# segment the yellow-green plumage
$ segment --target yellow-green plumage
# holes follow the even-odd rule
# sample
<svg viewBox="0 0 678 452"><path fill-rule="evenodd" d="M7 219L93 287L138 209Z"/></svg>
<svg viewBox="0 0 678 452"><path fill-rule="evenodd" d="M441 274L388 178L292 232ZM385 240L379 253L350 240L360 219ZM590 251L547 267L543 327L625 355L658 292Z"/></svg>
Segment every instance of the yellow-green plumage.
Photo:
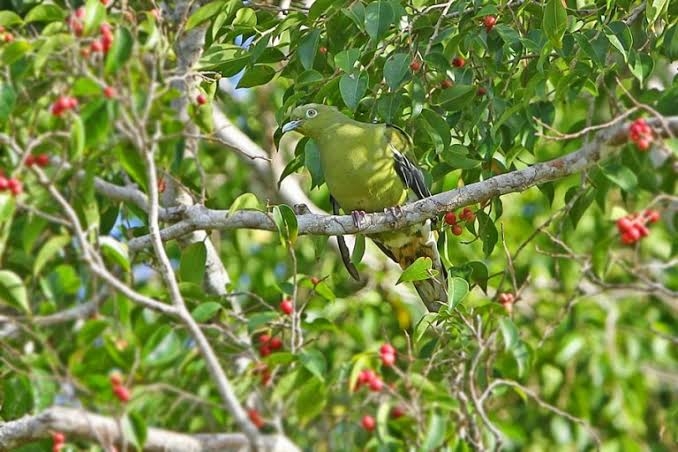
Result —
<svg viewBox="0 0 678 452"><path fill-rule="evenodd" d="M295 130L313 139L318 146L321 166L330 193L344 211L380 212L387 208L401 205L407 201L412 189L419 197L428 196L420 171L412 163L410 138L401 130L385 124L373 124L356 121L344 115L335 108L319 104L309 104L296 108L291 115L291 120L283 127L283 131ZM446 286L444 274L434 237L429 223L418 225L402 230L369 235L383 251L404 269L419 257L430 257L439 274L436 278L415 282L415 287L429 309L435 310L446 301Z"/></svg>

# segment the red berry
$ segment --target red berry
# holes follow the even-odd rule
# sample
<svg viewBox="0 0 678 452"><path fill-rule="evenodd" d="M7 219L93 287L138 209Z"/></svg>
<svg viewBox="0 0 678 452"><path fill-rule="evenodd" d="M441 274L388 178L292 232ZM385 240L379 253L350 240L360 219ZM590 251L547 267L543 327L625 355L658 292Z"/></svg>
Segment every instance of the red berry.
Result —
<svg viewBox="0 0 678 452"><path fill-rule="evenodd" d="M416 59L412 61L409 66L410 68L413 72L417 72L421 69L422 65L421 61L417 59Z"/></svg>
<svg viewBox="0 0 678 452"><path fill-rule="evenodd" d="M86 11L84 6L81 6L75 10L75 17L80 18L78 19L83 19L85 16Z"/></svg>
<svg viewBox="0 0 678 452"><path fill-rule="evenodd" d="M293 313L294 309L293 304L291 299L287 298L281 302L279 306L282 312L287 315L291 315Z"/></svg>
<svg viewBox="0 0 678 452"><path fill-rule="evenodd" d="M474 212L468 207L465 207L462 212L461 216L465 221L470 222L474 220L475 216Z"/></svg>
<svg viewBox="0 0 678 452"><path fill-rule="evenodd" d="M116 97L117 96L117 92L115 88L111 86L106 86L103 90L103 94L105 98L111 99Z"/></svg>
<svg viewBox="0 0 678 452"><path fill-rule="evenodd" d="M0 190L5 190L9 188L9 182L7 178L3 176L0 176Z"/></svg>
<svg viewBox="0 0 678 452"><path fill-rule="evenodd" d="M375 372L369 369L366 369L361 371L358 378L358 383L361 384L366 384L377 378L378 378L375 373Z"/></svg>
<svg viewBox="0 0 678 452"><path fill-rule="evenodd" d="M107 7L109 5L109 1L111 0L100 0L100 2L103 6Z"/></svg>
<svg viewBox="0 0 678 452"><path fill-rule="evenodd" d="M260 356L265 357L271 354L271 349L269 345L265 344L261 345L260 344L259 350Z"/></svg>
<svg viewBox="0 0 678 452"><path fill-rule="evenodd" d="M103 45L101 41L97 40L95 41L93 41L90 46L90 50L92 53L96 53L104 51L103 50Z"/></svg>
<svg viewBox="0 0 678 452"><path fill-rule="evenodd" d="M440 85L442 89L447 89L453 86L453 82L449 79L444 79L441 83Z"/></svg>
<svg viewBox="0 0 678 452"><path fill-rule="evenodd" d="M481 86L477 90L477 95L480 96L484 96L487 92L486 88Z"/></svg>
<svg viewBox="0 0 678 452"><path fill-rule="evenodd" d="M626 232L622 234L621 239L623 243L629 245L635 243L636 239L631 235L627 232Z"/></svg>
<svg viewBox="0 0 678 452"><path fill-rule="evenodd" d="M77 107L79 103L76 97L67 97L67 102L68 108L72 109Z"/></svg>
<svg viewBox="0 0 678 452"><path fill-rule="evenodd" d="M271 336L267 334L262 334L261 336L260 334L258 341L259 339L260 344L266 344L271 340Z"/></svg>
<svg viewBox="0 0 678 452"><path fill-rule="evenodd" d="M50 161L49 156L48 154L39 154L35 159L36 164L41 167L45 167L49 165Z"/></svg>
<svg viewBox="0 0 678 452"><path fill-rule="evenodd" d="M619 231L623 233L633 227L633 223L631 221L628 217L623 217L619 219L618 219L616 224Z"/></svg>
<svg viewBox="0 0 678 452"><path fill-rule="evenodd" d="M368 382L369 387L371 391L376 392L378 392L382 390L383 386L383 382L380 378L375 376L372 380Z"/></svg>
<svg viewBox="0 0 678 452"><path fill-rule="evenodd" d="M646 226L642 224L638 224L637 226L636 224L636 229L640 235L641 237L645 237L649 235L649 230Z"/></svg>
<svg viewBox="0 0 678 452"><path fill-rule="evenodd" d="M453 226L457 224L457 217L455 213L453 212L447 212L444 217L444 221L449 225Z"/></svg>
<svg viewBox="0 0 678 452"><path fill-rule="evenodd" d="M52 434L52 439L54 444L61 444L65 443L65 436L63 433L59 432L55 432L53 433Z"/></svg>
<svg viewBox="0 0 678 452"><path fill-rule="evenodd" d="M15 196L19 195L22 191L22 184L19 180L15 179L12 178L7 181L8 188L13 195Z"/></svg>
<svg viewBox="0 0 678 452"><path fill-rule="evenodd" d="M641 234L639 230L635 227L633 227L626 231L625 235L626 235L633 239L633 241L637 241L641 238Z"/></svg>
<svg viewBox="0 0 678 452"><path fill-rule="evenodd" d="M361 421L361 424L364 429L368 431L373 431L376 426L376 422L374 418L373 417L369 415L364 415Z"/></svg>
<svg viewBox="0 0 678 452"><path fill-rule="evenodd" d="M123 380L122 375L118 372L114 372L110 374L109 379L110 383L112 387L120 386L123 384Z"/></svg>
<svg viewBox="0 0 678 452"><path fill-rule="evenodd" d="M196 102L200 105L203 105L207 103L207 98L204 94L200 93L196 98Z"/></svg>
<svg viewBox="0 0 678 452"><path fill-rule="evenodd" d="M120 402L125 403L129 401L131 397L129 390L124 386L120 385L113 387L113 391L115 395L118 399Z"/></svg>
<svg viewBox="0 0 678 452"><path fill-rule="evenodd" d="M396 355L390 353L380 354L380 358L384 366L390 367L394 365L396 361Z"/></svg>
<svg viewBox="0 0 678 452"><path fill-rule="evenodd" d="M461 235L463 231L460 225L456 224L451 228L453 234L457 236Z"/></svg>
<svg viewBox="0 0 678 452"><path fill-rule="evenodd" d="M316 286L320 283L320 279L314 276L312 277L310 277L310 282L315 286Z"/></svg>
<svg viewBox="0 0 678 452"><path fill-rule="evenodd" d="M0 33L4 32L5 30L4 26L0 25Z"/></svg>
<svg viewBox="0 0 678 452"><path fill-rule="evenodd" d="M278 337L273 337L270 341L269 345L270 349L274 351L277 350L281 349L283 345L282 340Z"/></svg>
<svg viewBox="0 0 678 452"><path fill-rule="evenodd" d="M112 46L113 40L113 36L110 34L103 34L101 38L100 37L103 52L106 53L109 51Z"/></svg>
<svg viewBox="0 0 678 452"><path fill-rule="evenodd" d="M166 182L164 178L160 178L158 181L157 186L158 184L158 192L163 194L166 189Z"/></svg>
<svg viewBox="0 0 678 452"><path fill-rule="evenodd" d="M323 55L327 54L328 50L326 47L323 46L319 48L319 53Z"/></svg>
<svg viewBox="0 0 678 452"><path fill-rule="evenodd" d="M4 42L9 43L13 41L14 39L13 35L10 33L8 32L4 34L3 38Z"/></svg>
<svg viewBox="0 0 678 452"><path fill-rule="evenodd" d="M380 348L380 354L394 354L396 353L396 349L389 343L384 343Z"/></svg>
<svg viewBox="0 0 678 452"><path fill-rule="evenodd" d="M485 28L488 33L492 30L495 25L497 21L496 17L491 15L489 16L485 16L483 19L483 24Z"/></svg>
<svg viewBox="0 0 678 452"><path fill-rule="evenodd" d="M391 416L393 419L397 419L405 415L407 413L406 412L405 408L399 405L397 405L392 408L391 412Z"/></svg>
<svg viewBox="0 0 678 452"><path fill-rule="evenodd" d="M249 419L257 428L262 428L265 424L265 422L258 411L257 410L252 408L247 410L247 414Z"/></svg>
<svg viewBox="0 0 678 452"><path fill-rule="evenodd" d="M650 223L654 223L660 220L660 215L658 211L649 209L644 212L644 215Z"/></svg>
<svg viewBox="0 0 678 452"><path fill-rule="evenodd" d="M452 61L452 65L458 68L460 68L464 66L465 64L465 59L461 57L455 57Z"/></svg>
<svg viewBox="0 0 678 452"><path fill-rule="evenodd" d="M636 143L637 148L642 151L644 151L648 150L650 146L651 140L645 137L641 137Z"/></svg>
<svg viewBox="0 0 678 452"><path fill-rule="evenodd" d="M35 158L33 155L29 155L25 158L24 162L26 166L32 166L34 163L35 165Z"/></svg>
<svg viewBox="0 0 678 452"><path fill-rule="evenodd" d="M512 304L515 300L515 296L511 293L501 293L500 295L499 293L498 301L502 304Z"/></svg>

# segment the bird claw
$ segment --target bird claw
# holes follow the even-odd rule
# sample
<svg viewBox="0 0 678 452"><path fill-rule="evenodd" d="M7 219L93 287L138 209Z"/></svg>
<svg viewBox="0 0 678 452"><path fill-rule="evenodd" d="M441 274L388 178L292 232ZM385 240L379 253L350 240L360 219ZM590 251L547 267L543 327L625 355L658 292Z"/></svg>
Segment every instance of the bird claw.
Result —
<svg viewBox="0 0 678 452"><path fill-rule="evenodd" d="M399 219L402 218L403 214L402 209L400 205L396 205L396 206L389 207L384 209L385 214L386 213L391 213L395 219Z"/></svg>
<svg viewBox="0 0 678 452"><path fill-rule="evenodd" d="M365 218L366 212L362 210L355 210L351 212L351 216L355 227L360 230L365 222Z"/></svg>

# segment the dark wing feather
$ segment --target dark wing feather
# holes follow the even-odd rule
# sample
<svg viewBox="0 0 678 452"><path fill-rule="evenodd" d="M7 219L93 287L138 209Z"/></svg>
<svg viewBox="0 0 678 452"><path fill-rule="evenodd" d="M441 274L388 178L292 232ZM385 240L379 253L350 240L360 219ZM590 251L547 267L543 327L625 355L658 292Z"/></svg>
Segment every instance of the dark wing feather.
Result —
<svg viewBox="0 0 678 452"><path fill-rule="evenodd" d="M431 192L426 185L423 173L408 157L407 154L412 145L411 139L403 130L396 126L389 125L387 126L392 133L387 137L392 148L396 172L407 188L412 190L420 200L421 199L431 196Z"/></svg>

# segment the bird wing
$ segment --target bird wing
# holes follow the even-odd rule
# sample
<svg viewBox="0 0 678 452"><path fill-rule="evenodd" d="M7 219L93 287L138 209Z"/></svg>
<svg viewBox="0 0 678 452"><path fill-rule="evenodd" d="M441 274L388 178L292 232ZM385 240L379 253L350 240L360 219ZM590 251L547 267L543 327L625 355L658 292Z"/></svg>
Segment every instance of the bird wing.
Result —
<svg viewBox="0 0 678 452"><path fill-rule="evenodd" d="M432 195L426 184L423 173L411 159L413 143L411 139L403 129L393 125L387 125L385 137L393 155L394 163L397 174L408 189L412 190L419 200Z"/></svg>

